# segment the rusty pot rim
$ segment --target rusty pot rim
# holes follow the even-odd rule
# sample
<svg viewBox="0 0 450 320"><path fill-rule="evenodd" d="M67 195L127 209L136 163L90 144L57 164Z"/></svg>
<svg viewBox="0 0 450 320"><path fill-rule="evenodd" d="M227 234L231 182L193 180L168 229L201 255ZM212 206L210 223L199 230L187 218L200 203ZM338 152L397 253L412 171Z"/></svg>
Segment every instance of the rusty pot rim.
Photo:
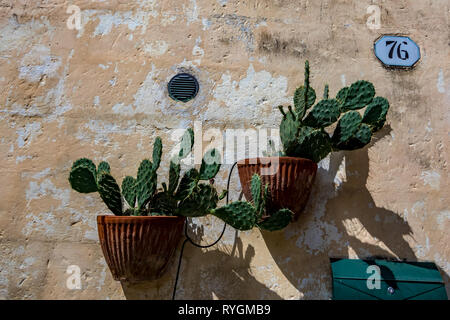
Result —
<svg viewBox="0 0 450 320"><path fill-rule="evenodd" d="M238 166L240 165L244 165L249 164L250 161L254 162L256 162L251 164L259 164L261 163L260 159L267 159L263 162L268 162L267 160L276 159L278 159L285 162L308 162L317 166L317 163L309 159L305 158L296 157L282 156L275 156L271 157L262 157L248 158L240 160L237 162Z"/></svg>
<svg viewBox="0 0 450 320"><path fill-rule="evenodd" d="M101 224L108 223L140 223L159 222L163 222L161 221L167 222L171 221L173 222L177 222L181 221L185 219L185 217L179 216L125 216L105 215L97 215L97 223Z"/></svg>

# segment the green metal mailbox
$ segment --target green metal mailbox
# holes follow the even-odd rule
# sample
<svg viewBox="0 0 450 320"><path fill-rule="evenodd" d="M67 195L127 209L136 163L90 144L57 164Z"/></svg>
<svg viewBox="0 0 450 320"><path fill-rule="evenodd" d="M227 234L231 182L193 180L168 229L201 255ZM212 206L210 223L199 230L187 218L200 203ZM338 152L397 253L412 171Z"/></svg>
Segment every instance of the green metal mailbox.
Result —
<svg viewBox="0 0 450 320"><path fill-rule="evenodd" d="M335 259L331 259L332 276L333 284L333 300L448 300L444 283L439 271L434 263L428 262L412 262L381 260Z"/></svg>

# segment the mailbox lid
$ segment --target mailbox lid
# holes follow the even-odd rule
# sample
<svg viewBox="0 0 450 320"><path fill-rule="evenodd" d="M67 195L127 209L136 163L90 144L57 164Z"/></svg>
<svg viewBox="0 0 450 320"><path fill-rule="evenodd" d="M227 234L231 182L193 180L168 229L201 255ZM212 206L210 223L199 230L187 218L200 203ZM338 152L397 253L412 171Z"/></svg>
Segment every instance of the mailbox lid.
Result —
<svg viewBox="0 0 450 320"><path fill-rule="evenodd" d="M432 300L448 300L444 284L438 269L434 263L428 262L402 262L382 260L333 259L331 259L331 263L333 280L333 299L338 300L417 300L421 299ZM368 284L368 280L372 273L367 269L371 266L379 266L380 278L379 287L375 288L369 288Z"/></svg>
<svg viewBox="0 0 450 320"><path fill-rule="evenodd" d="M376 265L380 268L382 280L395 281L426 282L435 283L444 283L440 273L435 264L431 262L414 262L392 261L378 259L374 260L346 259L331 259L331 263L333 278L356 279L366 280L370 274L367 272L367 268L372 265Z"/></svg>

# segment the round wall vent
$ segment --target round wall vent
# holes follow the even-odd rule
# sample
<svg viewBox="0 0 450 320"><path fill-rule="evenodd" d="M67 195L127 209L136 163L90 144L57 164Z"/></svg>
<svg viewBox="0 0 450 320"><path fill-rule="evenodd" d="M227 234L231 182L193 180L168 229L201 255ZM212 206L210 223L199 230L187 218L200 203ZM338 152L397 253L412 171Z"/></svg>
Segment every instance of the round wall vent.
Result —
<svg viewBox="0 0 450 320"><path fill-rule="evenodd" d="M168 88L169 96L176 101L187 102L194 98L197 94L199 89L199 85L197 79L191 75L187 73L181 73L176 75L170 80L168 84Z"/></svg>

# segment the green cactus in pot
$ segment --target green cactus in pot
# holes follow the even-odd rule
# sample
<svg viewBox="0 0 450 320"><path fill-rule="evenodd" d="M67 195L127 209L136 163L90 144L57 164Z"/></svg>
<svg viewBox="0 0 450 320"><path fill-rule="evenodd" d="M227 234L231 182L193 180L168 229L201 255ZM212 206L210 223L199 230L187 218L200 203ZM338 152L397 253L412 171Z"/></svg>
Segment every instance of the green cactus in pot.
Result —
<svg viewBox="0 0 450 320"><path fill-rule="evenodd" d="M334 99L329 99L329 85L325 86L323 99L316 103L316 93L310 84L310 73L308 60L305 64L305 83L294 92L294 109L290 106L286 109L282 106L278 107L283 116L280 126L280 136L283 147L283 155L300 158L307 158L317 163L333 151L360 149L370 142L373 134L383 127L389 107L389 102L384 97L375 97L375 89L372 83L363 80L357 81L350 86L342 88ZM324 129L336 123L335 132L331 135ZM365 107L364 113L359 112Z"/></svg>
<svg viewBox="0 0 450 320"><path fill-rule="evenodd" d="M256 216L255 211L249 209L252 205L246 202L236 202L222 208L217 208L218 202L226 196L226 190L219 194L213 184L214 179L221 167L219 153L215 148L206 152L199 170L192 168L186 171L182 177L180 162L191 153L194 142L194 134L192 129L187 129L181 140L181 147L179 153L170 160L168 186L164 181L157 189L157 171L160 165L162 153L162 140L158 137L154 141L152 161L146 159L141 162L136 177L128 176L123 179L121 187L113 177L108 163L102 161L97 167L91 160L84 158L78 160L73 163L69 176L69 181L72 188L81 193L89 193L98 192L101 198L113 214L117 216L171 216L200 217L212 214L220 218L230 225L239 230L248 230L256 226Z"/></svg>

